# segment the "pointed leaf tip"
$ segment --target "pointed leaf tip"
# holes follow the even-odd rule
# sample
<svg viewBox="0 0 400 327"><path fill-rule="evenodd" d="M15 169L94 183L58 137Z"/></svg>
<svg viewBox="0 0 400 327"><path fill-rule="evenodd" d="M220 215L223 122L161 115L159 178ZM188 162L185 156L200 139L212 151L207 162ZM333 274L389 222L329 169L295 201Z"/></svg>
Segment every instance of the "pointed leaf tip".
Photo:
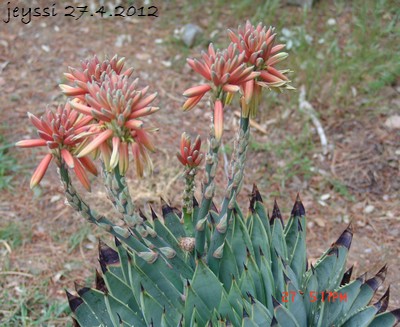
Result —
<svg viewBox="0 0 400 327"><path fill-rule="evenodd" d="M354 265L352 266L344 273L340 286L347 284L350 282L351 277L353 270Z"/></svg>
<svg viewBox="0 0 400 327"><path fill-rule="evenodd" d="M292 210L291 212L291 216L296 217L300 217L305 216L305 209L300 199L299 193L298 193Z"/></svg>
<svg viewBox="0 0 400 327"><path fill-rule="evenodd" d="M118 252L117 252L103 242L101 240L99 243L99 261L103 271L104 274L105 272L103 268L104 266L105 268L109 265L111 265L119 263L119 257Z"/></svg>
<svg viewBox="0 0 400 327"><path fill-rule="evenodd" d="M377 313L377 314L385 312L387 309L389 304L390 292L390 286L389 286L386 291L383 295L379 300L378 302L380 302L380 307Z"/></svg>
<svg viewBox="0 0 400 327"><path fill-rule="evenodd" d="M166 218L167 215L173 212L173 211L172 207L168 205L166 201L162 198L161 197L162 213L164 218Z"/></svg>
<svg viewBox="0 0 400 327"><path fill-rule="evenodd" d="M284 226L284 224L282 216L276 200L275 198L274 203L274 205L272 214L270 220L270 224L273 224L275 219L279 219L281 221L283 228Z"/></svg>
<svg viewBox="0 0 400 327"><path fill-rule="evenodd" d="M139 216L145 221L147 221L147 218L141 209L139 207L138 213L139 211Z"/></svg>
<svg viewBox="0 0 400 327"><path fill-rule="evenodd" d="M69 304L70 307L72 312L75 312L79 306L83 303L83 300L79 297L73 295L66 290L67 297Z"/></svg>
<svg viewBox="0 0 400 327"><path fill-rule="evenodd" d="M384 265L375 276L369 279L364 283L368 285L369 285L374 292L378 289L380 285L382 285L386 277L387 270L387 266L385 265Z"/></svg>
<svg viewBox="0 0 400 327"><path fill-rule="evenodd" d="M250 198L249 210L252 212L254 212L255 208L255 204L256 202L260 202L262 203L263 201L256 184L254 182L252 192Z"/></svg>
<svg viewBox="0 0 400 327"><path fill-rule="evenodd" d="M351 243L352 243L353 231L351 223L346 229L340 236L335 243L336 246L343 246L347 248L348 249L350 249Z"/></svg>
<svg viewBox="0 0 400 327"><path fill-rule="evenodd" d="M103 277L102 276L98 271L96 268L95 286L96 289L104 293L108 293L108 290Z"/></svg>
<svg viewBox="0 0 400 327"><path fill-rule="evenodd" d="M154 220L158 219L158 217L156 213L151 205L149 205L151 211L152 219Z"/></svg>
<svg viewBox="0 0 400 327"><path fill-rule="evenodd" d="M274 296L272 296L272 300L274 308L274 309L282 305L276 300Z"/></svg>

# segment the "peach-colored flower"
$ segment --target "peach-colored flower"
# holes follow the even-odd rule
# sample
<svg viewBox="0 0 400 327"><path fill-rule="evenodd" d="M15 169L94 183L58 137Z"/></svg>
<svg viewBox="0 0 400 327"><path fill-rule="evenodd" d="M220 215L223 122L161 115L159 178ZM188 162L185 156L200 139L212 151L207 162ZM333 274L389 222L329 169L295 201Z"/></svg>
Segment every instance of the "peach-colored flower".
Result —
<svg viewBox="0 0 400 327"><path fill-rule="evenodd" d="M133 68L128 69L122 73L125 61L125 58L120 58L116 55L111 59L106 59L101 62L95 54L92 58L85 60L81 62L81 69L76 69L69 66L69 73L64 74L68 80L75 85L71 86L63 84L59 85L65 95L70 96L77 97L84 100L84 95L88 93L87 84L93 82L100 83L103 74L111 75L113 73L119 75L132 76Z"/></svg>
<svg viewBox="0 0 400 327"><path fill-rule="evenodd" d="M91 160L87 157L76 158L76 152L79 147L85 144L86 140L84 136L90 127L89 124L93 118L79 114L77 111L71 110L69 103L64 106L59 105L56 111L47 108L45 113L40 119L30 113L27 114L31 122L37 129L40 139L23 140L16 143L16 146L25 148L30 147L47 146L50 151L42 160L35 171L31 179L30 186L32 188L39 184L53 158L55 159L59 166L63 161L70 168L74 170L79 180L86 189L90 191L90 184L85 169L97 176L97 169Z"/></svg>
<svg viewBox="0 0 400 327"><path fill-rule="evenodd" d="M201 141L200 136L197 136L192 146L191 138L184 132L181 137L180 147L180 151L176 154L179 161L185 166L191 169L198 167L204 158L204 154L200 151L201 145Z"/></svg>
<svg viewBox="0 0 400 327"><path fill-rule="evenodd" d="M200 60L194 59L187 59L188 63L192 69L201 75L211 83L203 84L188 89L182 94L189 99L183 105L184 111L192 109L202 98L208 91L213 90L215 98L225 98L227 94L236 92L240 90L240 86L247 81L254 79L259 73L254 72L252 67L247 67L244 63L244 53L238 54L236 46L232 44L226 49L222 51L219 50L215 51L211 43L206 54L204 51Z"/></svg>
<svg viewBox="0 0 400 327"><path fill-rule="evenodd" d="M277 64L287 58L288 54L284 52L280 52L286 45L280 44L275 45L275 41L276 35L272 27L267 28L260 23L255 27L248 20L244 27L239 26L237 34L230 30L228 32L232 42L237 46L238 50L244 52L244 61L249 65L253 66L255 71L259 72L259 76L254 80L250 80L244 85L243 90L245 101L242 101L242 108L245 104L244 111L245 116L249 115L254 118L261 95L261 86L279 91L283 89L293 89L286 74L289 70L279 70L274 67Z"/></svg>
<svg viewBox="0 0 400 327"><path fill-rule="evenodd" d="M211 43L207 53L203 52L201 60L193 59L188 59L188 64L197 72L210 82L209 84L203 84L187 89L183 94L187 99L183 106L184 111L191 110L203 97L206 93L212 90L214 94L214 130L216 139L220 141L223 131L223 116L224 104L228 104L231 101L233 93L238 92L245 83L253 80L260 74L254 71L254 67L249 67L244 63L245 52L238 54L236 45L232 44L226 49L222 51L215 51Z"/></svg>
<svg viewBox="0 0 400 327"><path fill-rule="evenodd" d="M85 103L77 101L70 102L72 106L76 111L94 118L98 122L91 127L91 131L94 135L92 140L79 152L78 157L83 157L95 150L99 149L102 154L103 161L107 170L113 170L118 164L121 174L125 174L128 168L128 144L131 144L132 150L136 165L136 169L139 176L143 175L144 168L151 169L151 162L146 150L155 151L155 148L148 135L153 129L147 129L143 127L142 117L149 115L159 110L158 107L149 106L152 101L156 98L157 93L146 95L148 91L148 87L141 89L137 89L138 79L129 82L128 76L118 75L115 73L103 74L101 83L93 82L87 84L88 93L85 97Z"/></svg>

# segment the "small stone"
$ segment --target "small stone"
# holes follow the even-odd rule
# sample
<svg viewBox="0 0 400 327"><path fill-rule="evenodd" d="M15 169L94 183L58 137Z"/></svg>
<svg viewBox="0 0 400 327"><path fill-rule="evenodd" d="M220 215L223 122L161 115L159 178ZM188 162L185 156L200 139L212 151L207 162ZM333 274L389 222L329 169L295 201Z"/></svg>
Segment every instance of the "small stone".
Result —
<svg viewBox="0 0 400 327"><path fill-rule="evenodd" d="M329 18L327 21L327 25L329 26L333 26L336 25L336 20L333 18Z"/></svg>
<svg viewBox="0 0 400 327"><path fill-rule="evenodd" d="M47 52L48 54L50 51L50 47L46 45L42 45L41 47L43 51Z"/></svg>
<svg viewBox="0 0 400 327"><path fill-rule="evenodd" d="M373 212L375 208L373 205L367 205L364 209L364 213L368 214Z"/></svg>
<svg viewBox="0 0 400 327"><path fill-rule="evenodd" d="M384 125L390 129L400 129L400 115L394 115L392 116L387 118L387 119L384 124L386 124Z"/></svg>
<svg viewBox="0 0 400 327"><path fill-rule="evenodd" d="M320 200L325 201L329 199L331 195L329 194L323 194L320 198Z"/></svg>
<svg viewBox="0 0 400 327"><path fill-rule="evenodd" d="M166 67L168 68L172 66L172 65L171 61L161 61L161 64Z"/></svg>
<svg viewBox="0 0 400 327"><path fill-rule="evenodd" d="M59 201L61 199L61 195L55 195L51 197L50 202L51 203L53 203Z"/></svg>
<svg viewBox="0 0 400 327"><path fill-rule="evenodd" d="M183 42L186 46L190 48L194 46L199 37L202 33L203 32L201 28L197 25L193 24L187 24L182 28L181 33L181 38Z"/></svg>

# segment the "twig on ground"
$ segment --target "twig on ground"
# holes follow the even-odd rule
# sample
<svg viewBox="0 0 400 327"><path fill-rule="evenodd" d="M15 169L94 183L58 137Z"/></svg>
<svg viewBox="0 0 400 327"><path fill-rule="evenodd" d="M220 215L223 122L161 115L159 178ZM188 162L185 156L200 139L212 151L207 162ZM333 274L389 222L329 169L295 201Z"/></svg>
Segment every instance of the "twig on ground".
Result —
<svg viewBox="0 0 400 327"><path fill-rule="evenodd" d="M317 132L319 136L322 148L322 153L325 157L327 155L329 151L327 138L325 132L321 123L317 117L315 109L312 106L306 99L306 92L304 84L300 89L299 96L299 109L310 117L313 123L317 130Z"/></svg>

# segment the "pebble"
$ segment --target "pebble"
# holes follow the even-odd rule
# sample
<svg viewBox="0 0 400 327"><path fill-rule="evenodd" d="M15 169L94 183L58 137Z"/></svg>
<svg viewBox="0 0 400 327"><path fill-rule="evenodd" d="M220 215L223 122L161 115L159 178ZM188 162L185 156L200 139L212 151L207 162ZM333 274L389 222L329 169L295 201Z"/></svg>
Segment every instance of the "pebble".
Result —
<svg viewBox="0 0 400 327"><path fill-rule="evenodd" d="M394 115L392 116L387 118L387 119L384 124L386 124L384 125L390 129L400 129L400 115Z"/></svg>
<svg viewBox="0 0 400 327"><path fill-rule="evenodd" d="M368 214L373 212L375 208L373 205L367 205L364 209L364 213Z"/></svg>
<svg viewBox="0 0 400 327"><path fill-rule="evenodd" d="M192 24L187 24L182 28L181 33L181 38L183 42L186 46L190 48L194 46L196 41L203 31L202 30L198 25Z"/></svg>
<svg viewBox="0 0 400 327"><path fill-rule="evenodd" d="M328 199L332 196L330 194L324 194L319 198L323 201L329 200Z"/></svg>

